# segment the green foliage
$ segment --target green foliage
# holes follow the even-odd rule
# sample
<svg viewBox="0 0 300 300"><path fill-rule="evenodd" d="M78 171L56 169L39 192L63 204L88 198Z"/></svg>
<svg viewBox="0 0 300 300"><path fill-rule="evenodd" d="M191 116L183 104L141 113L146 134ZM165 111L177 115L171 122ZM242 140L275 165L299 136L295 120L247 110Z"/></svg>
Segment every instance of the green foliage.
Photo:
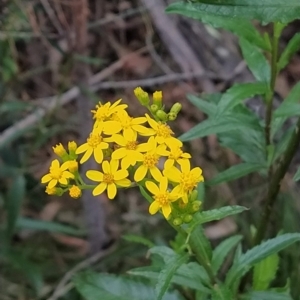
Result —
<svg viewBox="0 0 300 300"><path fill-rule="evenodd" d="M300 167L299 167L295 174L293 179L295 180L293 181L299 181L300 179Z"/></svg>
<svg viewBox="0 0 300 300"><path fill-rule="evenodd" d="M152 243L149 239L143 238L145 237L129 234L125 235L123 235L122 238L127 241L144 245L150 248L155 246L154 245L153 242Z"/></svg>
<svg viewBox="0 0 300 300"><path fill-rule="evenodd" d="M215 285L214 289L212 289L212 300L229 300L233 299L233 295L231 291L228 287L224 286Z"/></svg>
<svg viewBox="0 0 300 300"><path fill-rule="evenodd" d="M255 291L250 293L244 298L242 299L249 300L289 300L293 300L289 293L285 292L267 291Z"/></svg>

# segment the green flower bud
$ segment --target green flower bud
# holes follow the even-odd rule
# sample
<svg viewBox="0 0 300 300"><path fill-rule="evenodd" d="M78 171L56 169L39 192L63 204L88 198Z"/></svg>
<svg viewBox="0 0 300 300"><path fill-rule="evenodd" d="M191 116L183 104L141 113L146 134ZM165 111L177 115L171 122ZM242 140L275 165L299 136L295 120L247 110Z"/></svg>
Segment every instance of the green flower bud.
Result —
<svg viewBox="0 0 300 300"><path fill-rule="evenodd" d="M178 102L174 104L171 109L170 112L177 114L179 113L182 108L182 105Z"/></svg>
<svg viewBox="0 0 300 300"><path fill-rule="evenodd" d="M162 121L167 121L168 117L166 113L162 110L158 110L156 113L156 116Z"/></svg>
<svg viewBox="0 0 300 300"><path fill-rule="evenodd" d="M178 226L180 226L182 223L183 222L181 218L175 218L173 221L173 225Z"/></svg>
<svg viewBox="0 0 300 300"><path fill-rule="evenodd" d="M194 213L199 211L200 207L201 207L202 203L201 201L194 201L192 204L192 210Z"/></svg>
<svg viewBox="0 0 300 300"><path fill-rule="evenodd" d="M144 91L141 87L138 87L134 89L134 93L137 98L139 101L143 106L147 106L149 104L150 100L148 93Z"/></svg>
<svg viewBox="0 0 300 300"><path fill-rule="evenodd" d="M162 91L157 91L153 93L153 103L157 105L160 109L162 106Z"/></svg>
<svg viewBox="0 0 300 300"><path fill-rule="evenodd" d="M198 191L197 190L193 190L190 196L190 201L195 201L197 199L198 195Z"/></svg>
<svg viewBox="0 0 300 300"><path fill-rule="evenodd" d="M158 110L159 108L156 104L152 104L150 107L151 112L155 114Z"/></svg>
<svg viewBox="0 0 300 300"><path fill-rule="evenodd" d="M173 112L169 112L168 115L168 120L172 121L176 120L177 116L177 114Z"/></svg>
<svg viewBox="0 0 300 300"><path fill-rule="evenodd" d="M190 223L192 221L193 217L192 215L188 214L186 215L185 215L183 220L185 224L186 223Z"/></svg>

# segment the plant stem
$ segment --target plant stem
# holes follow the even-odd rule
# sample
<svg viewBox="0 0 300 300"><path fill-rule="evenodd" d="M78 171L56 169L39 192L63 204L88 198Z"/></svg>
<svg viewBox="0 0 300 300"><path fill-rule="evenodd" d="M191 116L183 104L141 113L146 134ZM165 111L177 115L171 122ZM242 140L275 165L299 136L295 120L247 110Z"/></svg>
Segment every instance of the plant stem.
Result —
<svg viewBox="0 0 300 300"><path fill-rule="evenodd" d="M265 205L256 234L254 240L254 244L257 245L263 240L266 232L272 210L278 194L280 187L281 182L288 169L289 166L297 150L300 143L300 117L296 124L296 126L292 136L291 137L289 143L285 152L282 156L278 164L278 166L273 175L270 181L269 185L268 192L264 201Z"/></svg>

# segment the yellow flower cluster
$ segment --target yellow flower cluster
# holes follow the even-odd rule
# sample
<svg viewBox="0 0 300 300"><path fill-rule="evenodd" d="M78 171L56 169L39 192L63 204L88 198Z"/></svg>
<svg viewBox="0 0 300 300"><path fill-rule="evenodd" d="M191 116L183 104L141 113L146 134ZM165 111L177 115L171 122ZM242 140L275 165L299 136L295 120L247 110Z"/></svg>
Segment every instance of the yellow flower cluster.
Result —
<svg viewBox="0 0 300 300"><path fill-rule="evenodd" d="M61 165L57 159L52 162L49 172L41 179L42 183L47 183L46 193L60 195L69 190L70 197L77 198L81 196L81 191L85 189L91 189L94 197L106 191L109 199L115 198L118 188L128 188L137 185L148 190L152 195L153 200L149 208L150 215L161 211L166 219L172 218L176 225L190 221L193 213L199 210L201 202L197 200L196 188L199 182L203 181L202 171L199 167L191 168L190 163L191 155L182 150L182 142L174 136L174 134L167 121L175 120L181 108L179 103L174 104L169 113L165 112L162 100L162 91L156 91L151 98L142 88L136 88L134 92L140 103L149 110L149 114L136 118L129 115L126 110L128 106L119 100L113 103L108 102L104 104L99 103L92 112L94 124L90 134L84 143L78 147L75 142L69 142L68 151L60 144L52 148L62 161ZM77 155L80 155L80 165L92 158L99 164L99 170L90 170L86 171L86 177L97 184L91 185L85 184L78 171Z"/></svg>

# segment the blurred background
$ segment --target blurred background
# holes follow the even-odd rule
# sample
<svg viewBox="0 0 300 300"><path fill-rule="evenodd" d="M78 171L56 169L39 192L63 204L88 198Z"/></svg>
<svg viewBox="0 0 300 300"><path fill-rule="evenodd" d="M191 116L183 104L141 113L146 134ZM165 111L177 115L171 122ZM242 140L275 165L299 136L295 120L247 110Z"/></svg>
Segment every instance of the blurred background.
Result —
<svg viewBox="0 0 300 300"><path fill-rule="evenodd" d="M0 7L0 299L80 299L69 280L77 272L89 268L104 272L123 273L130 268L147 264L146 247L140 243L133 243L137 236L143 236L157 244L168 244L175 237L161 216L149 216L147 202L133 189L120 193L116 200L110 201L104 196L93 198L89 192L76 201L66 195L62 197L48 196L39 180L46 173L53 158L52 146L61 142L66 146L69 140L83 141L87 136L92 125L90 110L100 101L114 101L120 98L129 105L129 111L134 117L146 113L133 95L133 88L140 86L150 93L162 89L165 105L169 108L176 102L181 102L183 109L177 120L172 125L177 136L191 128L206 117L185 98L187 94L193 94L223 92L234 83L252 81L252 77L241 57L237 39L231 34L176 15L166 15L163 10L172 1L156 0L1 0ZM206 187L204 209L235 204L244 205L252 209L241 217L227 219L208 225L205 230L213 244L234 233L243 233L245 244L249 241L251 226L259 215L260 202L267 183L257 175L250 175L240 180L212 187ZM186 144L186 149L193 154L193 164L202 167L206 179L211 179L219 172L239 162L239 158L228 149L221 148L215 135ZM299 189L292 180L292 171L284 180L277 213L273 217L273 228L281 227L288 232L299 231ZM286 286L288 276L295 296L299 296L300 269L299 264L299 246L295 245L283 253L278 285ZM300 58L299 53L278 79L276 100L277 106L300 78ZM295 22L286 27L280 47L283 47L295 32L299 31L300 22ZM259 114L263 115L259 99L251 99L247 105ZM300 160L298 155L292 166L294 171ZM84 168L94 168L92 162Z"/></svg>

